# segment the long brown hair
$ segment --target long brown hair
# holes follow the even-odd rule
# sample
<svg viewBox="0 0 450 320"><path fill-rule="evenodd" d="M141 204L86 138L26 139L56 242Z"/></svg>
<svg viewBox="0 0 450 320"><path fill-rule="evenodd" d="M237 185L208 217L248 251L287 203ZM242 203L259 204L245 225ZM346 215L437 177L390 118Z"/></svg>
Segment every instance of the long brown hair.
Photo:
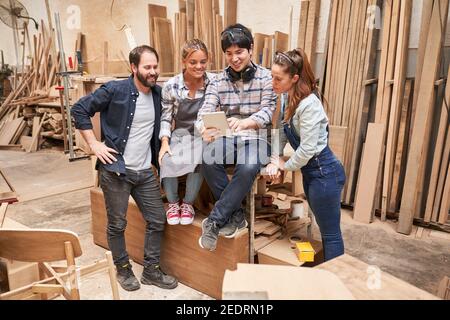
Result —
<svg viewBox="0 0 450 320"><path fill-rule="evenodd" d="M297 49L282 53L277 53L273 63L284 68L285 72L289 73L291 77L299 74L299 79L294 86L293 94L290 95L288 105L285 111L285 121L288 122L292 117L301 101L317 90L317 85L315 76L306 54L303 49L297 47Z"/></svg>

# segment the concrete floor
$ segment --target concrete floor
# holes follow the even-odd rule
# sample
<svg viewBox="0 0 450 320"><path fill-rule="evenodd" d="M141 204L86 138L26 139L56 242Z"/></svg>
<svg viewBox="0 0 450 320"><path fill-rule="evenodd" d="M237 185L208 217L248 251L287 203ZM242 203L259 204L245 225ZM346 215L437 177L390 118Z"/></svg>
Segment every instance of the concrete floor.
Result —
<svg viewBox="0 0 450 320"><path fill-rule="evenodd" d="M387 272L435 295L438 285L442 278L450 275L450 234L428 230L417 232L418 228L414 227L413 233L407 236L396 233L396 224L390 221L384 222L377 220L369 225L357 223L352 218L352 212L342 209L342 229L347 253L371 265L375 265ZM72 230L79 235L83 250L83 255L77 261L81 264L87 264L103 257L104 249L94 245L90 231L90 209L89 188L44 198L10 205L7 212L7 217L32 228L52 228ZM120 290L121 299L169 299L173 300L184 299L191 300L212 298L181 284L174 291L163 290L153 286L144 286L141 290L131 293ZM83 299L110 299L111 295L107 274L94 275L96 281L85 280L81 285L81 294ZM13 155L0 152L0 168ZM141 266L134 264L135 273L139 276L143 270ZM313 230L314 238L321 238L316 225Z"/></svg>

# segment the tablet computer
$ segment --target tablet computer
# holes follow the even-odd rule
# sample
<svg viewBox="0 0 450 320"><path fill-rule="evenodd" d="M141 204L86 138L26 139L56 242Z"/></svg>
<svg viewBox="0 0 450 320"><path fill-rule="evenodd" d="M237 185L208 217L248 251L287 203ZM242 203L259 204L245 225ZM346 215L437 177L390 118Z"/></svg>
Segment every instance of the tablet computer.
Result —
<svg viewBox="0 0 450 320"><path fill-rule="evenodd" d="M205 128L215 128L219 130L221 134L221 135L226 136L230 134L231 133L228 124L226 117L225 112L221 111L220 112L216 112L206 113L202 115L202 117Z"/></svg>

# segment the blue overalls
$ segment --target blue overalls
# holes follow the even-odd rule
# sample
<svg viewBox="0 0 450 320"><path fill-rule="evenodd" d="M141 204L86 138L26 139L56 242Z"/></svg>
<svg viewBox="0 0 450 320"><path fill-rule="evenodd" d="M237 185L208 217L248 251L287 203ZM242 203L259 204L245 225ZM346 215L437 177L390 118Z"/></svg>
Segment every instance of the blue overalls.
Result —
<svg viewBox="0 0 450 320"><path fill-rule="evenodd" d="M315 217L321 233L324 252L325 261L327 261L344 254L344 245L340 227L340 220L341 214L340 209L341 193L346 180L344 168L341 163L335 156L328 145L318 156L314 156L301 170L303 178L303 185L306 197L310 207ZM289 124L283 122L283 129L286 136L293 149L297 150L300 145L300 138L293 126L292 117Z"/></svg>

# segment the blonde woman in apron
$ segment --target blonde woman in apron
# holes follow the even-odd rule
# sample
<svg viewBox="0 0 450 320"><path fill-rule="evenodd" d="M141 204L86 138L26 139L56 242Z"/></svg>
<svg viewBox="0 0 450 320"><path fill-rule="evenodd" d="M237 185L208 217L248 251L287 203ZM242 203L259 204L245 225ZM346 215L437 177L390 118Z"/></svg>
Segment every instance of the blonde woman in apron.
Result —
<svg viewBox="0 0 450 320"><path fill-rule="evenodd" d="M197 118L197 114L203 103L206 89L212 75L206 72L208 61L208 51L202 40L194 39L186 42L182 49L183 72L169 80L165 85L162 92L162 108L160 137L161 141L161 150L159 156L159 161L161 169L160 174L169 205L166 213L168 225L174 225L178 224L187 225L192 224L195 212L193 205L201 186L203 178L198 167L201 163L202 147L202 140L199 133L195 132L194 123ZM178 178L187 175L185 197L181 202L178 193Z"/></svg>

